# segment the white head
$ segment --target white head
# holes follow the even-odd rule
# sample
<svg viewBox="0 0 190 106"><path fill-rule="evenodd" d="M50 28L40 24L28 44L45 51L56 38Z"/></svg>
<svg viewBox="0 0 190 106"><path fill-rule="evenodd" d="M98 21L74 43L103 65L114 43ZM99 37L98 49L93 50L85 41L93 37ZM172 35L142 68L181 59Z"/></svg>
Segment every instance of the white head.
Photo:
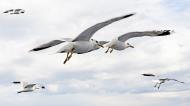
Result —
<svg viewBox="0 0 190 106"><path fill-rule="evenodd" d="M104 48L103 45L100 44L97 40L91 39L91 41L94 45L95 50L96 49L99 49L100 47Z"/></svg>

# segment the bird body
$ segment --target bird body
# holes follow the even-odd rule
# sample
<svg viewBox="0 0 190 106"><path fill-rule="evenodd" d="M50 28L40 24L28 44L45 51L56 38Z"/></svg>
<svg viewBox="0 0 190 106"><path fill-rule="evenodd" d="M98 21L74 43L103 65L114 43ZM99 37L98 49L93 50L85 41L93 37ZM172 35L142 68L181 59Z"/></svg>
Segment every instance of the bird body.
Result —
<svg viewBox="0 0 190 106"><path fill-rule="evenodd" d="M21 86L21 90L20 90L16 93L28 92L32 92L36 90L42 88L40 89L45 89L45 87L38 84L29 84L26 82L24 82L16 81L12 83L16 84L20 84Z"/></svg>
<svg viewBox="0 0 190 106"><path fill-rule="evenodd" d="M75 49L73 51L73 53L81 54L89 52L95 49L101 48L97 45L97 44L92 42L91 40L91 42L87 41L78 41L74 42L71 42L61 48L58 52L59 53L63 53L70 52L73 50L71 49Z"/></svg>
<svg viewBox="0 0 190 106"><path fill-rule="evenodd" d="M125 49L129 47L129 45L128 45L124 42L119 41L118 38L116 38L110 41L110 42L105 45L105 47L111 47L113 49L120 51Z"/></svg>

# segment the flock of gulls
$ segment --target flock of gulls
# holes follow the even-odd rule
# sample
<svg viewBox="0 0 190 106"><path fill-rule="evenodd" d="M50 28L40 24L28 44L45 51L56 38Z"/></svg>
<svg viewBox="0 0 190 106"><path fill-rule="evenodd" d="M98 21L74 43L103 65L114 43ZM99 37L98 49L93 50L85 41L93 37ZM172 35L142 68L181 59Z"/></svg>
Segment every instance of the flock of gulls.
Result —
<svg viewBox="0 0 190 106"><path fill-rule="evenodd" d="M135 13L131 13L126 15L110 19L96 24L88 28L82 32L77 36L74 38L64 38L56 39L40 45L30 50L30 52L35 52L50 48L51 47L58 45L65 42L69 43L67 44L57 51L56 53L65 53L67 54L65 59L62 64L66 64L71 58L74 53L77 54L82 54L97 50L101 48L105 48L106 46L107 50L106 49L105 53L112 53L114 49L115 50L120 51L127 49L125 48L134 48L134 46L128 43L127 40L131 39L131 38L147 36L154 37L165 36L169 35L175 31L169 30L161 30L143 31L129 32L114 38L110 41L100 41L93 39L92 38L92 37L96 32L105 27L113 23L123 19L128 18L134 15L135 15ZM26 92L30 92L34 91L38 89L45 89L45 86L39 85L41 84L30 83L18 81L14 81L13 84L20 84L22 89L17 92L18 93ZM156 83L154 87L160 88L161 84L165 83L167 81L175 81L181 83L185 83L175 79L165 78L158 78L158 76L151 74L144 73L143 76L145 76L154 77L158 79L153 81ZM11 9L4 12L2 13L7 14L21 14L25 13L25 10L21 9Z"/></svg>

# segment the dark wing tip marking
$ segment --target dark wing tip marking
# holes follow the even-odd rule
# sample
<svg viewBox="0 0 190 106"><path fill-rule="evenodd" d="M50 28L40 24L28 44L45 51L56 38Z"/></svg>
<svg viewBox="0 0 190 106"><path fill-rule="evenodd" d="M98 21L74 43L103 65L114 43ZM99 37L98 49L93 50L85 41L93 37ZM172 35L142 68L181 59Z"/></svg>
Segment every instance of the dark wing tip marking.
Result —
<svg viewBox="0 0 190 106"><path fill-rule="evenodd" d="M161 36L170 35L171 34L171 30L165 30L160 34L157 36Z"/></svg>
<svg viewBox="0 0 190 106"><path fill-rule="evenodd" d="M50 46L47 47L35 48L31 50L28 51L30 52L38 51L48 48L52 46Z"/></svg>
<svg viewBox="0 0 190 106"><path fill-rule="evenodd" d="M122 17L125 18L135 15L137 13L130 13L132 14L128 14L124 16Z"/></svg>
<svg viewBox="0 0 190 106"><path fill-rule="evenodd" d="M41 45L37 47L30 50L29 51L29 52L38 51L49 48L53 46L57 45L63 42L66 42L64 41L58 40L55 40L51 41L47 43Z"/></svg>
<svg viewBox="0 0 190 106"><path fill-rule="evenodd" d="M13 81L12 83L16 84L20 84L22 82L18 81Z"/></svg>
<svg viewBox="0 0 190 106"><path fill-rule="evenodd" d="M153 76L154 77L156 75L152 74L142 74L140 75L147 76Z"/></svg>

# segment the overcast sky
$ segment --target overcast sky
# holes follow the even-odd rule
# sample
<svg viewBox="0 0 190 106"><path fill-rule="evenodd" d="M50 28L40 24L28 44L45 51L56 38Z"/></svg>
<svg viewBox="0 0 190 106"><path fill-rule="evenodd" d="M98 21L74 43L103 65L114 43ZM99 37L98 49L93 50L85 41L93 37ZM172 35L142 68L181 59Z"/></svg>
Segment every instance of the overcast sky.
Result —
<svg viewBox="0 0 190 106"><path fill-rule="evenodd" d="M190 41L190 0L0 0L0 11L1 13L8 9L17 8L21 8L26 10L26 14L16 15L0 14L0 46L1 50L0 55L0 106L50 106L54 105L59 106L128 106L169 106L190 106L190 47L189 49ZM51 40L64 37L76 37L80 32L97 23L115 17L135 12L137 14L132 17L128 18L107 26L96 33L93 38L99 40L110 40L115 37L131 31L159 30L170 29L176 32L170 36L149 38L151 37L136 38L127 41L136 47L133 49L130 48L120 52L114 50L112 54L105 54L106 48L80 55L74 54L70 61L64 65L62 64L66 54L56 54L54 53L66 44L62 44L48 50L34 53L27 52L34 47ZM45 85L47 89L31 93L15 94L19 87L10 83L13 81L21 81L36 82ZM169 82L161 86L160 90L155 89L151 78L142 77L140 73L152 73L157 74L163 77L175 78L182 81L187 82L184 84Z"/></svg>

